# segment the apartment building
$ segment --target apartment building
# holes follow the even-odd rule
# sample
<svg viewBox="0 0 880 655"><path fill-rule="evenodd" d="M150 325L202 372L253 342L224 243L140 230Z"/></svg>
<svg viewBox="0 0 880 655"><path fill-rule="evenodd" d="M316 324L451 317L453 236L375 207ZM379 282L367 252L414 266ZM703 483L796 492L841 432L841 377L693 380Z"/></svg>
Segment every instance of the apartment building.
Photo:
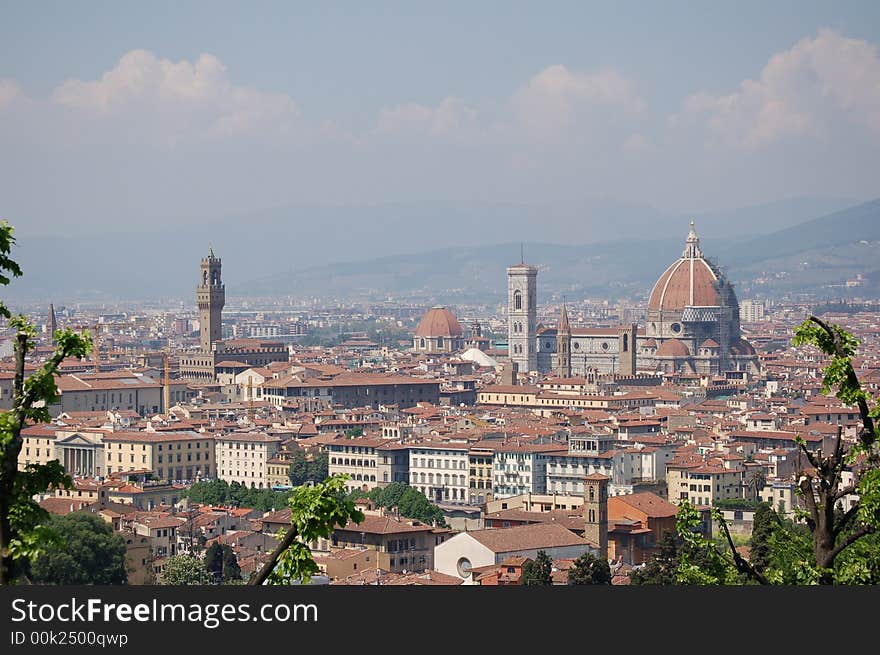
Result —
<svg viewBox="0 0 880 655"><path fill-rule="evenodd" d="M258 432L233 432L233 433L215 436L216 465L217 477L231 484L234 482L252 488L270 488L268 461L275 457L280 447L281 437Z"/></svg>
<svg viewBox="0 0 880 655"><path fill-rule="evenodd" d="M376 449L386 444L386 440L366 438L345 438L329 443L325 446L328 456L328 470L330 475L342 474L350 476L345 485L350 490L359 489L367 492L378 486L378 462L380 458Z"/></svg>
<svg viewBox="0 0 880 655"><path fill-rule="evenodd" d="M548 458L554 454L567 453L568 447L563 444L510 444L501 445L495 448L493 456L493 492L495 497L499 498L530 493L542 494L547 491L547 478L546 474Z"/></svg>
<svg viewBox="0 0 880 655"><path fill-rule="evenodd" d="M103 432L104 455L107 475L123 472L151 472L157 480L190 481L215 477L215 442L213 436L192 431L172 432L122 432Z"/></svg>
<svg viewBox="0 0 880 655"><path fill-rule="evenodd" d="M410 484L426 495L432 502L439 503L466 504L468 500L468 488L469 446L465 443L441 442L424 442L410 445L410 461L409 465L410 477Z"/></svg>
<svg viewBox="0 0 880 655"><path fill-rule="evenodd" d="M667 497L670 502L676 505L687 499L692 505L711 506L718 500L727 499L742 498L744 479L744 468L726 468L718 466L711 466L704 463L679 463L667 465Z"/></svg>

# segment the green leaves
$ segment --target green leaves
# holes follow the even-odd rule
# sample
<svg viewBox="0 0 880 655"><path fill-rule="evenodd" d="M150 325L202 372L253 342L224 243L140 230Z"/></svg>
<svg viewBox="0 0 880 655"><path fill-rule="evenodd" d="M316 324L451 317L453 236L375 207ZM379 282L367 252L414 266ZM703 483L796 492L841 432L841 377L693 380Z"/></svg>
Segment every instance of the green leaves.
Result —
<svg viewBox="0 0 880 655"><path fill-rule="evenodd" d="M552 585L552 561L544 550L539 550L534 560L527 561L523 566L521 584L527 586L548 586Z"/></svg>
<svg viewBox="0 0 880 655"><path fill-rule="evenodd" d="M329 539L336 527L345 527L349 522L360 523L365 517L346 493L345 482L350 476L336 475L313 486L303 486L296 488L289 501L292 527L296 530L297 538L280 556L268 579L269 584L290 584L298 581L306 585L319 570L315 563L309 545L321 539ZM283 538L283 534L279 534L279 539Z"/></svg>
<svg viewBox="0 0 880 655"><path fill-rule="evenodd" d="M22 271L18 264L8 256L15 242L14 233L14 229L5 219L0 224L0 285L6 286L10 283L12 277L21 277ZM10 313L4 303L0 302L0 315L6 318L10 318Z"/></svg>
<svg viewBox="0 0 880 655"><path fill-rule="evenodd" d="M401 516L418 520L424 523L440 527L448 527L443 512L422 493L405 482L398 481L389 484L384 487L377 487L366 494L377 506L389 509L396 508ZM350 495L353 500L358 494L354 493Z"/></svg>
<svg viewBox="0 0 880 655"><path fill-rule="evenodd" d="M841 357L852 357L857 351L860 342L838 325L828 325L831 333L811 317L795 328L792 342L794 346L812 345L828 355L835 355Z"/></svg>
<svg viewBox="0 0 880 655"><path fill-rule="evenodd" d="M598 584L611 584L612 577L609 564L607 560L595 557L592 553L586 552L575 560L568 574L568 585L575 585Z"/></svg>
<svg viewBox="0 0 880 655"><path fill-rule="evenodd" d="M47 539L47 530L53 531L57 536L54 541L59 547L43 548L38 556L32 555L32 578L34 582L48 584L94 584L101 585L124 584L128 581L125 563L126 546L121 536L115 533L111 525L95 515L87 512L75 512L64 516L53 516L47 524L28 536L36 536L41 539Z"/></svg>
<svg viewBox="0 0 880 655"><path fill-rule="evenodd" d="M166 560L164 571L160 574L158 582L162 585L188 586L212 584L213 580L211 575L206 569L203 561L191 555L175 555Z"/></svg>
<svg viewBox="0 0 880 655"><path fill-rule="evenodd" d="M863 472L858 482L859 506L857 513L857 521L862 524L874 526L880 525L880 469L873 468Z"/></svg>
<svg viewBox="0 0 880 655"><path fill-rule="evenodd" d="M686 500L681 502L676 519L676 530L685 547L681 549L679 554L678 583L683 584L713 585L734 584L738 577L737 570L731 558L721 553L710 540L702 534L702 518L700 512ZM712 519L722 523L724 519L719 510L712 508Z"/></svg>

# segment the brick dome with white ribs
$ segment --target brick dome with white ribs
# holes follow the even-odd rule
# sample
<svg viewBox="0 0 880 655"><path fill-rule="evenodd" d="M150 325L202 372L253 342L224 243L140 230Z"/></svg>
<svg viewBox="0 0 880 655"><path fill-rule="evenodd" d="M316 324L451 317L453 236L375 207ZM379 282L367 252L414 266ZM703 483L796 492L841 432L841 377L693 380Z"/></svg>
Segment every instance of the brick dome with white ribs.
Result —
<svg viewBox="0 0 880 655"><path fill-rule="evenodd" d="M652 289L647 305L646 338L656 340L657 348L653 353L648 348L642 349L642 356L649 360L654 355L653 369L667 372L690 371L703 374L717 374L729 371L741 371L757 372L757 358L753 348L743 340L740 331L739 304L733 287L716 264L704 256L694 224L692 221L683 252L661 275Z"/></svg>
<svg viewBox="0 0 880 655"><path fill-rule="evenodd" d="M453 313L445 307L435 306L426 313L419 323L414 333L413 342L413 348L417 351L432 354L450 353L464 348L464 332L459 322Z"/></svg>

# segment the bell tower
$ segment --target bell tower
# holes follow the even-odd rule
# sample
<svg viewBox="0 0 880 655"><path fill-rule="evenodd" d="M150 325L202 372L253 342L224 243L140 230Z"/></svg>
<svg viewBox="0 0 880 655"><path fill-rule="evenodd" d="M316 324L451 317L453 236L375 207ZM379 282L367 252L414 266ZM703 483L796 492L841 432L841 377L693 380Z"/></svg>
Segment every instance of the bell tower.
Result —
<svg viewBox="0 0 880 655"><path fill-rule="evenodd" d="M211 352L212 344L222 339L222 310L225 304L225 287L221 279L221 260L214 256L213 249L209 247L209 255L201 260L200 272L201 277L196 296L199 311L201 344L201 350L205 353Z"/></svg>
<svg viewBox="0 0 880 655"><path fill-rule="evenodd" d="M508 280L508 355L511 361L517 363L519 371L526 372L537 371L537 301L537 293L536 280L538 271L536 267L522 263L507 268Z"/></svg>
<svg viewBox="0 0 880 655"><path fill-rule="evenodd" d="M585 527L584 538L598 549L598 557L608 560L608 486L610 477L599 474L591 474L584 477L584 490L585 496L583 505L585 521Z"/></svg>
<svg viewBox="0 0 880 655"><path fill-rule="evenodd" d="M563 300L563 304L557 330L557 364L556 373L561 377L566 378L571 377L571 354L570 350L571 342L571 331L566 306Z"/></svg>

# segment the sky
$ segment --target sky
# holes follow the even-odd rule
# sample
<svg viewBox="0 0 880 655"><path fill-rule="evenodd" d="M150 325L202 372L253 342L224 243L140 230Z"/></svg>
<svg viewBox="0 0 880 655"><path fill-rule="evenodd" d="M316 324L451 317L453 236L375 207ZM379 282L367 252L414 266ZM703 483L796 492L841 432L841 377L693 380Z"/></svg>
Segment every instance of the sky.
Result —
<svg viewBox="0 0 880 655"><path fill-rule="evenodd" d="M223 217L288 206L547 206L547 220L570 221L598 199L674 214L723 210L807 196L865 201L880 195L880 2L861 2L383 2L12 2L0 0L0 214L24 236L156 230L166 232ZM440 227L434 218L412 228L425 238ZM485 213L503 231L504 212Z"/></svg>

